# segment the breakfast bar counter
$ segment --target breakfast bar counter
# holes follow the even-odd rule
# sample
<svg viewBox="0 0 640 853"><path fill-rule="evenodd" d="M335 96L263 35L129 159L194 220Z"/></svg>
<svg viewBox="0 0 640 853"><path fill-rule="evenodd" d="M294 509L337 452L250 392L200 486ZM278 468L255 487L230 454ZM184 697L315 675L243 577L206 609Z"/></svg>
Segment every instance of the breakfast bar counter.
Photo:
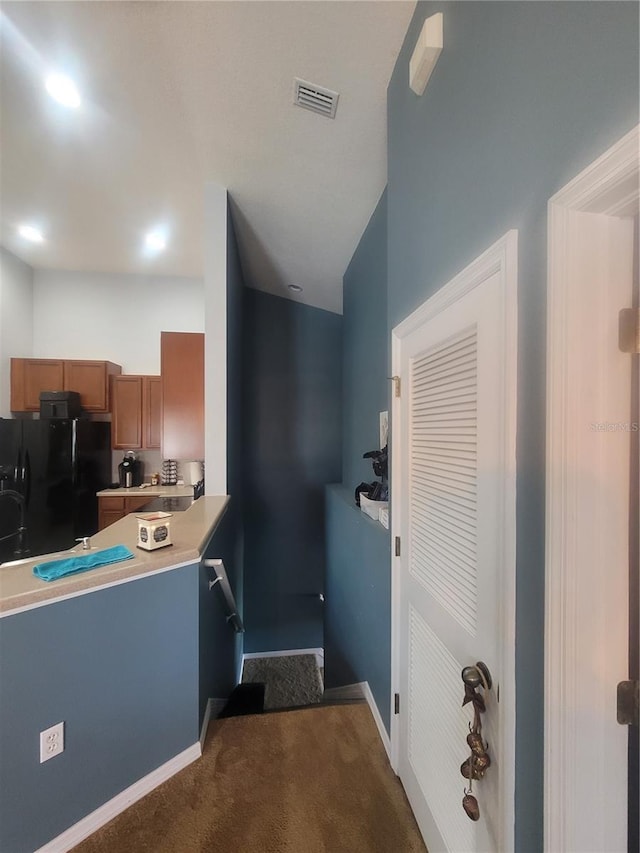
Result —
<svg viewBox="0 0 640 853"><path fill-rule="evenodd" d="M91 551L83 551L81 544L67 551L33 558L0 566L0 617L9 615L107 587L132 581L148 575L171 570L200 560L228 505L229 496L204 496L195 501L186 511L173 513L171 520L171 533L172 545L152 551L145 551L137 547L138 524L135 513L130 514L91 537ZM40 563L96 552L116 545L125 545L134 555L133 559L70 575L48 582L33 576L33 567ZM157 490L153 489L148 497L152 498Z"/></svg>

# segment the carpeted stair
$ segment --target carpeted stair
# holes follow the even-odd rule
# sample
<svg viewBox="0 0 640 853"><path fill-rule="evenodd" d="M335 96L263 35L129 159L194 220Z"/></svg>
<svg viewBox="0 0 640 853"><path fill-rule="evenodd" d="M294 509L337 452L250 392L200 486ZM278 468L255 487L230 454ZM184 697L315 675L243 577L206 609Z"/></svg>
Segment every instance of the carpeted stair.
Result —
<svg viewBox="0 0 640 853"><path fill-rule="evenodd" d="M244 663L242 679L242 685L257 684L264 684L264 709L268 711L313 705L321 702L323 694L323 684L320 670L315 654L300 654L247 659Z"/></svg>

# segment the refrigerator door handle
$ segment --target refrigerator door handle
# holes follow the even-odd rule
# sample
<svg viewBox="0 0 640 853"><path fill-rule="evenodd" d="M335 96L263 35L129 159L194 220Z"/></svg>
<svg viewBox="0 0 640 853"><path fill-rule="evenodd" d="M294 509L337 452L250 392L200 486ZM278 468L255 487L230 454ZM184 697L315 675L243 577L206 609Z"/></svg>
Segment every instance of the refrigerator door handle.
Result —
<svg viewBox="0 0 640 853"><path fill-rule="evenodd" d="M23 492L21 480L22 464L22 449L19 447L16 459L16 463L14 467L13 474L13 479L12 483L10 487L21 493Z"/></svg>
<svg viewBox="0 0 640 853"><path fill-rule="evenodd" d="M31 470L29 452L25 450L24 459L24 463L21 472L21 479L22 491L25 501L25 506L28 507L30 502L31 482Z"/></svg>

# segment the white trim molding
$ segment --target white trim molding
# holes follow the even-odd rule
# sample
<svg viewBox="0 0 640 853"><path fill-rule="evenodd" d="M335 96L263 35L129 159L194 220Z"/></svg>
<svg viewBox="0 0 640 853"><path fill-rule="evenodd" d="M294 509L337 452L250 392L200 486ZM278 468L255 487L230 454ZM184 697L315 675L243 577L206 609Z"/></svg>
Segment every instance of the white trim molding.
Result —
<svg viewBox="0 0 640 853"><path fill-rule="evenodd" d="M216 719L218 715L224 708L227 702L227 699L213 698L209 698L206 705L204 717L200 735L200 741L201 752L203 752L209 726L212 719Z"/></svg>
<svg viewBox="0 0 640 853"><path fill-rule="evenodd" d="M36 853L66 853L107 823L201 756L200 743L195 743L129 787L58 836L37 850Z"/></svg>
<svg viewBox="0 0 640 853"><path fill-rule="evenodd" d="M615 722L615 683L627 677L628 522L629 435L606 426L630 421L631 357L617 350L618 310L631 304L633 217L638 213L640 168L638 153L640 136L636 127L549 200L548 209L546 542L545 571L545 696L544 847L549 853L589 849L607 851L626 849L626 731Z"/></svg>
<svg viewBox="0 0 640 853"><path fill-rule="evenodd" d="M518 230L509 230L505 234L391 331L392 375L399 376L401 372L403 341L446 308L462 299L493 275L499 275L501 294L501 315L495 319L503 340L501 387L503 433L499 459L502 487L501 513L503 536L500 558L499 579L501 595L498 614L500 625L501 671L496 679L500 686L500 798L501 804L500 849L513 850L515 817L515 697L516 507L517 360L518 319L517 308L518 256ZM401 671L400 648L401 557L392 555L392 647L391 652L392 672L391 745L390 758L393 769L398 773L400 765L400 715L394 714L393 695L400 692ZM401 536L403 521L401 502L397 499L402 493L401 471L402 463L401 397L393 396L392 402L391 458L392 540Z"/></svg>
<svg viewBox="0 0 640 853"><path fill-rule="evenodd" d="M374 697L367 680L361 684L364 697L369 707L375 722L384 748L388 758L390 759L391 753L391 748L390 739L385 727Z"/></svg>
<svg viewBox="0 0 640 853"><path fill-rule="evenodd" d="M364 700L368 705L379 733L380 738L388 758L390 761L391 749L390 739L385 727L374 697L370 687L368 681L365 681L325 690L323 697L323 703L331 704L333 702L338 703L342 702L346 703L360 700Z"/></svg>

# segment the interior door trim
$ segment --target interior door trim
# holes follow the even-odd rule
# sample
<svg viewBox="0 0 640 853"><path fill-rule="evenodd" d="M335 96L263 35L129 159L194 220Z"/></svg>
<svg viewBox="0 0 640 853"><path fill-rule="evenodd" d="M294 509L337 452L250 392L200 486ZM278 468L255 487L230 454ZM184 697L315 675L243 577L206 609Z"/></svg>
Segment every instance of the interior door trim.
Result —
<svg viewBox="0 0 640 853"><path fill-rule="evenodd" d="M511 850L514 844L515 802L515 572L516 546L516 439L517 417L517 254L518 230L510 230L391 331L392 376L400 375L402 344L404 339L425 323L495 274L500 276L502 315L496 319L503 333L504 349L502 384L503 417L504 429L501 465L504 488L502 508L504 543L501 564L499 569L503 596L500 607L502 662L500 682L501 733L502 737L501 754L504 758L501 774L502 815L499 850ZM392 400L391 463L392 538L401 535L403 507L403 494L400 476L402 454L400 420L402 399L394 396ZM400 610L401 556L391 555L392 606L391 693L400 692ZM399 720L391 707L391 764L397 773L399 766Z"/></svg>
<svg viewBox="0 0 640 853"><path fill-rule="evenodd" d="M621 731L605 744L596 718L610 709L615 733L615 697L609 693L620 667L620 652L628 647L627 613L620 605L628 596L628 557L620 559L628 541L628 526L618 524L625 464L623 443L611 433L598 431L598 424L628 420L631 356L617 352L617 313L631 293L632 219L639 207L639 127L634 128L548 201L546 540L545 577L545 695L544 846L547 851L576 850L587 837L595 850L626 849L626 826L620 827L616 809L602 805L619 803L615 770L624 737ZM629 362L629 382L624 389L624 358ZM588 682L590 695L583 693Z"/></svg>

